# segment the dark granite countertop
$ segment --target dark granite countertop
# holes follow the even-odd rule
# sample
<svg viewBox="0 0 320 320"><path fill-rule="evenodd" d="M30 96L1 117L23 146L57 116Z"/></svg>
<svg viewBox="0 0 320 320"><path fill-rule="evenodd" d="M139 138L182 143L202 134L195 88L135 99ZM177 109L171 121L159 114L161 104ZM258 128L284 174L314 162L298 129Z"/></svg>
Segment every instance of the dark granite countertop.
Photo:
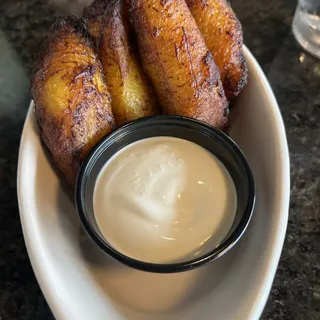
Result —
<svg viewBox="0 0 320 320"><path fill-rule="evenodd" d="M286 127L291 159L291 175L292 179L290 213L287 235L282 255L271 293L263 314L262 319L286 319L291 320L320 319L320 80L320 61L303 52L291 34L291 24L296 2L292 0L232 0L232 4L243 25L246 43L264 69L278 100ZM25 247L20 223L16 193L16 176L19 140L30 96L28 79L34 58L57 12L55 8L45 0L1 0L0 5L0 195L1 202L0 221L0 319L54 319L44 299L33 273Z"/></svg>

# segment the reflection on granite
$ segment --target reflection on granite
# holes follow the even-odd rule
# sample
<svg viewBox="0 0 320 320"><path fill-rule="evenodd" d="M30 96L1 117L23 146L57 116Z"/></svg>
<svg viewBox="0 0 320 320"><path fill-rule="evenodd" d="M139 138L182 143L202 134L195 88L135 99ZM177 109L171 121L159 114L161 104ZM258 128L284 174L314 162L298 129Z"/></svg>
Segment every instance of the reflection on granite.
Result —
<svg viewBox="0 0 320 320"><path fill-rule="evenodd" d="M291 23L296 0L234 0L230 1L243 24L246 43L262 66L268 77L278 100L286 127L291 159L292 192L287 237L272 291L262 317L263 320L284 319L293 320L320 319L320 120L320 61L303 52L296 43L291 34ZM34 276L25 247L20 224L16 194L16 170L19 140L29 99L28 80L34 58L53 20L56 12L47 0L1 0L0 5L0 43L1 47L0 60L0 193L1 202L0 223L0 319L54 319L44 299Z"/></svg>

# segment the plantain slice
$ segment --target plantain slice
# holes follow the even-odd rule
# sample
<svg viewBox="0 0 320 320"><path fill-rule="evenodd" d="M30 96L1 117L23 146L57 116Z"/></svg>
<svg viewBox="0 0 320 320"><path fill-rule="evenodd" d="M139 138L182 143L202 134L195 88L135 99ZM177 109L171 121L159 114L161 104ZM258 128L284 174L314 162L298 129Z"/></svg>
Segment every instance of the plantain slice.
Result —
<svg viewBox="0 0 320 320"><path fill-rule="evenodd" d="M112 109L116 123L118 126L135 119L159 113L159 108L155 93L150 81L144 72L141 63L138 58L137 49L134 45L133 34L130 29L129 16L129 8L125 1L119 0L111 0L105 14L105 22L102 28L99 49L99 54L103 67L105 76L112 99Z"/></svg>
<svg viewBox="0 0 320 320"><path fill-rule="evenodd" d="M50 37L47 41L45 49L36 66L31 85L33 98L35 103L36 118L39 126L41 139L48 149L54 161L63 173L70 184L74 184L81 163L89 151L100 139L114 128L114 120L111 110L111 99L103 75L101 65L93 49L93 44L90 39L82 20L75 17L69 16L58 20L53 26Z"/></svg>
<svg viewBox="0 0 320 320"><path fill-rule="evenodd" d="M228 104L223 89L219 72L201 34L199 29L184 0L155 0L151 1L131 0L131 14L138 41L144 67L146 72L150 77L157 94L164 113L192 117L206 122L220 129L224 129L227 124L227 114Z"/></svg>
<svg viewBox="0 0 320 320"><path fill-rule="evenodd" d="M85 7L83 12L83 16L86 20L87 24L87 28L89 32L94 39L95 43L97 43L99 38L100 32L104 19L104 14L109 2L108 0L94 0L89 6Z"/></svg>
<svg viewBox="0 0 320 320"><path fill-rule="evenodd" d="M195 19L203 35L209 49L212 54L221 74L221 78L226 95L229 100L235 99L243 89L247 82L247 68L242 49L243 43L243 37L241 24L230 6L226 0L186 0L191 12Z"/></svg>

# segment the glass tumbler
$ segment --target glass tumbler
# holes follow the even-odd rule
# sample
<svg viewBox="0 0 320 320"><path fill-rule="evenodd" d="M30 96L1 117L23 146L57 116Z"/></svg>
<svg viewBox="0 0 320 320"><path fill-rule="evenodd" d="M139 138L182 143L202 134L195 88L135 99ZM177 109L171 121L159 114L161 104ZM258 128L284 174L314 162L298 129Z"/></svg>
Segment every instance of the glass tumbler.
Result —
<svg viewBox="0 0 320 320"><path fill-rule="evenodd" d="M320 58L320 0L299 0L296 10L292 26L293 33L296 39L303 48L310 53L319 58Z"/></svg>

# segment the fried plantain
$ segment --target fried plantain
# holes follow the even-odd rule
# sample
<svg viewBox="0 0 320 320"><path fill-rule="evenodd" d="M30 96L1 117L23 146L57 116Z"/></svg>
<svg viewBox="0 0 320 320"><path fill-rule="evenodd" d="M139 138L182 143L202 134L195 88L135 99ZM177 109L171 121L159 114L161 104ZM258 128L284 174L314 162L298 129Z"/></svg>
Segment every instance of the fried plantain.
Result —
<svg viewBox="0 0 320 320"><path fill-rule="evenodd" d="M87 24L87 28L89 32L94 39L95 43L97 43L100 34L100 30L102 26L104 19L104 14L109 2L109 0L94 0L89 6L85 7L83 12L83 16L86 20Z"/></svg>
<svg viewBox="0 0 320 320"><path fill-rule="evenodd" d="M111 99L103 75L101 65L93 49L93 44L82 20L75 17L69 16L58 20L54 25L51 31L51 35L47 41L46 47L36 66L31 85L33 98L35 103L36 118L39 126L41 139L48 149L54 161L66 177L67 181L73 186L81 163L89 151L100 139L114 128L114 120L111 110Z"/></svg>
<svg viewBox="0 0 320 320"><path fill-rule="evenodd" d="M191 12L195 19L203 35L209 49L212 54L221 74L221 78L226 95L229 100L235 99L243 89L247 82L247 68L242 49L243 43L243 37L241 24L230 6L226 0L186 0Z"/></svg>
<svg viewBox="0 0 320 320"><path fill-rule="evenodd" d="M151 1L131 0L131 14L138 41L144 67L151 79L158 96L163 112L169 114L187 116L204 121L220 129L224 129L227 124L227 114L228 104L223 89L219 72L205 43L202 35L184 0L155 0Z"/></svg>
<svg viewBox="0 0 320 320"><path fill-rule="evenodd" d="M118 126L135 119L159 113L159 108L155 93L149 79L144 72L138 57L137 49L134 45L133 34L130 29L129 16L129 8L123 0L111 0L105 15L105 22L102 28L99 49L99 55L103 66L105 78L112 97L112 109L116 123Z"/></svg>

